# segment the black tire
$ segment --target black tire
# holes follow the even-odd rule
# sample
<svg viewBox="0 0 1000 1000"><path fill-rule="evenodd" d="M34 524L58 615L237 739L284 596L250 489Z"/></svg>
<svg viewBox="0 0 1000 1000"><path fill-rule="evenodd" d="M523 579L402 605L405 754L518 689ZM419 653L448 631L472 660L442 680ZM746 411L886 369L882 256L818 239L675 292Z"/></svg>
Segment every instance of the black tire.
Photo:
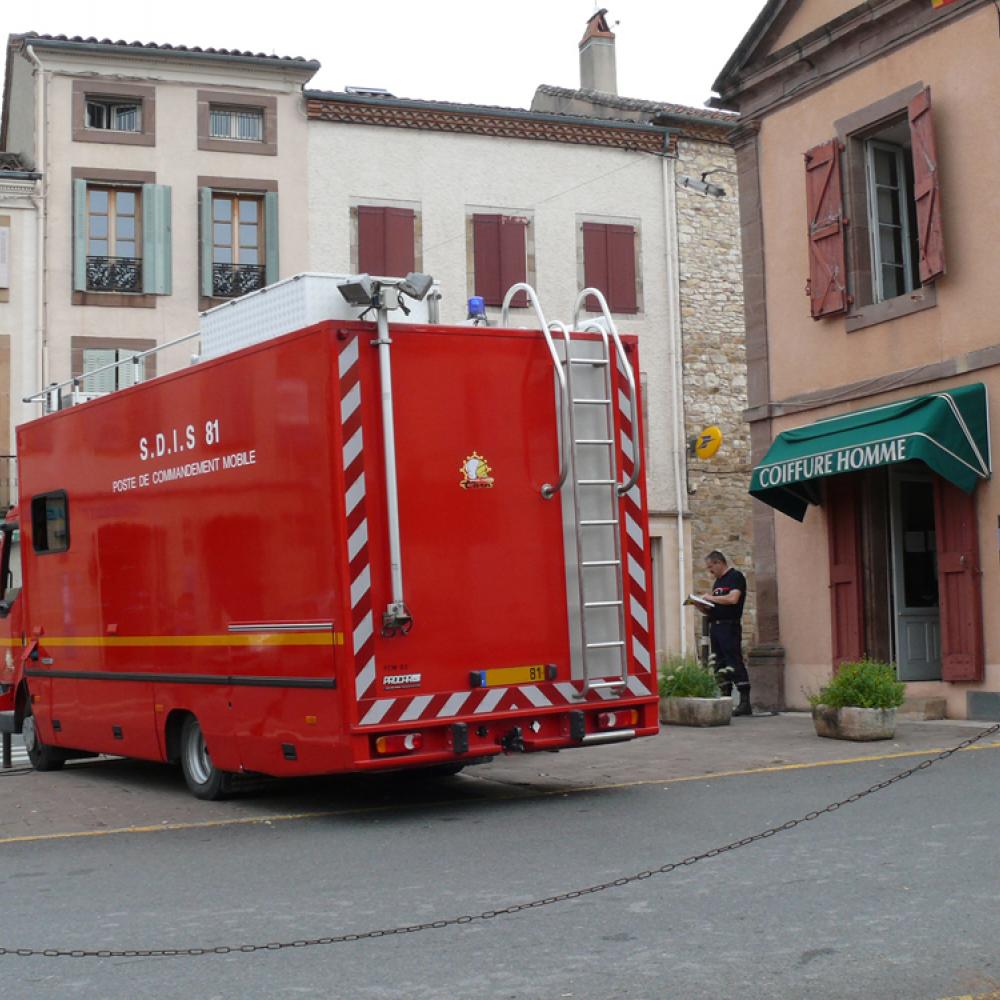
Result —
<svg viewBox="0 0 1000 1000"><path fill-rule="evenodd" d="M66 756L64 752L57 748L52 747L44 743L38 733L32 713L29 697L25 707L25 714L22 721L22 739L30 762L35 770L41 772L55 771L61 769L65 764Z"/></svg>
<svg viewBox="0 0 1000 1000"><path fill-rule="evenodd" d="M180 744L180 759L182 771L189 789L195 797L204 800L219 800L227 797L233 791L234 775L217 769L213 764L198 721L194 716L188 716L182 725Z"/></svg>

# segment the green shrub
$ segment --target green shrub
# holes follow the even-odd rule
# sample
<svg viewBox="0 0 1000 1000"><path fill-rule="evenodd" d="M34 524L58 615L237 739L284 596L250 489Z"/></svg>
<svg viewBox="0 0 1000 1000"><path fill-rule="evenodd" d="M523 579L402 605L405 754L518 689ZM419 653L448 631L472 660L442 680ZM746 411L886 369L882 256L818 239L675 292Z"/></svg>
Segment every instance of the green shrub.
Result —
<svg viewBox="0 0 1000 1000"><path fill-rule="evenodd" d="M828 685L824 686L818 693L810 696L809 700L812 705L823 704L834 708L853 707L886 709L899 707L903 703L905 695L905 685L896 679L895 669L892 664L865 659L860 661L844 663Z"/></svg>
<svg viewBox="0 0 1000 1000"><path fill-rule="evenodd" d="M720 696L720 691L713 672L704 666L694 657L683 657L674 655L663 661L660 667L659 690L661 697L690 697L715 698Z"/></svg>

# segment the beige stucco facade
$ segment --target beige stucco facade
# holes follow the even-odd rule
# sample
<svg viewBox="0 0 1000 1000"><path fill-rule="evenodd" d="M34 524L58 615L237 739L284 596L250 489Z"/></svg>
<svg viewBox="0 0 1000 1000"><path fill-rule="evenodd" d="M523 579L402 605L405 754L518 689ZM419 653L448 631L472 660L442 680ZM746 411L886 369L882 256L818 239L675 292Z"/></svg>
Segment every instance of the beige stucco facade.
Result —
<svg viewBox="0 0 1000 1000"><path fill-rule="evenodd" d="M1000 90L1000 65L996 58L996 10L974 0L933 10L929 3L875 3L870 14L850 19L851 3L805 2L768 4L773 24L737 68L731 65L721 79L724 104L742 111L747 120L739 138L741 178L750 200L744 204L744 250L752 276L748 293L749 410L757 462L781 432L835 415L982 381L992 407L1000 390L1000 357L992 294L995 224L1000 208L991 166L1000 150L998 131L984 126L983 109L993 105ZM866 198L851 167L850 135L872 135L857 126L869 108L886 121L905 114L908 96L928 86L931 92L947 271L906 296L872 305L863 300L857 284L859 248L852 240L852 228L869 223L854 210ZM836 627L832 617L828 513L823 502L809 507L803 524L758 505L758 566L774 583L768 594L766 640L784 647L786 703L800 709L831 675ZM845 188L848 293L856 297L844 314L812 319L805 286L811 270L804 152L837 136ZM999 717L1000 624L990 612L1000 594L995 542L1000 495L993 479L978 483L975 494L983 617L981 681L926 680L907 682L907 698L944 698L949 717ZM989 434L995 442L998 428L994 405ZM797 55L808 55L812 71Z"/></svg>
<svg viewBox="0 0 1000 1000"><path fill-rule="evenodd" d="M307 269L308 259L301 223L306 209L306 127L301 111L301 88L316 67L280 59L231 57L100 44L88 45L28 38L12 50L5 138L8 150L22 154L42 175L39 202L44 219L39 251L44 317L40 327L17 332L26 349L20 360L15 353L12 380L16 399L78 375L79 345L153 347L197 330L199 310L207 305L199 285L199 187L216 184L233 190L267 188L278 192L280 277ZM97 183L162 185L170 189L170 293L125 296L108 293L74 293L74 177ZM273 107L273 150L248 152L245 143L207 145L199 136L199 107L207 93L215 100ZM98 137L81 125L82 94L143 95L143 131L152 133L148 142L134 144L129 136ZM187 345L163 353L147 371L161 373L187 363L193 348ZM15 403L10 414L13 425L40 413L39 405Z"/></svg>

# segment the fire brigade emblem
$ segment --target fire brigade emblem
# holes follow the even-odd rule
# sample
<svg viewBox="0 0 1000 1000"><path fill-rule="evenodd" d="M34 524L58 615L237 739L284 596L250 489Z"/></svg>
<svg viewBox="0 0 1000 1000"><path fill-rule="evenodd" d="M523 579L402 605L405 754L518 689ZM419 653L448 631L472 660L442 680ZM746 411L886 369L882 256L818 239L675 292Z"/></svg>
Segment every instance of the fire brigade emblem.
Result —
<svg viewBox="0 0 1000 1000"><path fill-rule="evenodd" d="M491 474L491 470L484 457L474 452L465 460L460 468L461 477L460 486L465 489L474 489L491 488L496 484Z"/></svg>

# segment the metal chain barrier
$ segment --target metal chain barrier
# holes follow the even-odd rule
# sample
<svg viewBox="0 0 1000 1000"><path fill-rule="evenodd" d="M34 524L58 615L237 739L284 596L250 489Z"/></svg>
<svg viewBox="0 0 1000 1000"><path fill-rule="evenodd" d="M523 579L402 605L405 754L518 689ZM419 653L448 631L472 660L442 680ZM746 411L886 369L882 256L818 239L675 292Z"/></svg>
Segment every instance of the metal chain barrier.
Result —
<svg viewBox="0 0 1000 1000"><path fill-rule="evenodd" d="M480 922L581 898L613 888L622 887L707 860L767 839L855 803L874 793L885 789L1000 731L999 723L952 747L860 792L767 830L681 860L584 888L479 913L415 924L317 938L278 942L209 947L146 949L60 949L0 948L0 957L103 958L187 957L273 951L329 945L395 936Z"/></svg>

